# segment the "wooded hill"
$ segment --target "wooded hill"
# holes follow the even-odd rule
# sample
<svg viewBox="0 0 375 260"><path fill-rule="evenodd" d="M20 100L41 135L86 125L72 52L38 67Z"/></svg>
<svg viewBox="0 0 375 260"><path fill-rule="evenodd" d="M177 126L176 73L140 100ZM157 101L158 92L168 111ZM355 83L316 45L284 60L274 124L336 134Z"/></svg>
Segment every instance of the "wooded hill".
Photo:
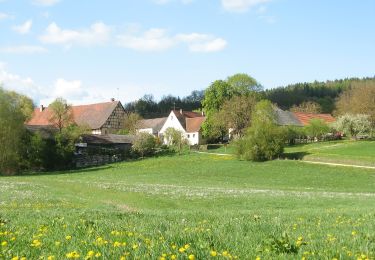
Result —
<svg viewBox="0 0 375 260"><path fill-rule="evenodd" d="M294 106L298 106L304 102L312 101L313 102L319 103L322 109L321 113L332 113L335 109L335 101L342 92L347 89L352 87L356 83L360 83L365 82L375 84L375 76L372 78L351 78L331 81L321 82L316 81L312 83L302 83L292 84L285 87L280 87L264 91L265 98L276 104L282 109L287 110Z"/></svg>
<svg viewBox="0 0 375 260"><path fill-rule="evenodd" d="M360 78L350 78L331 81L321 82L316 81L311 83L298 83L266 90L262 91L263 97L278 105L281 109L288 110L294 106L297 106L305 102L317 102L321 107L321 113L333 113L335 109L335 101L342 92L356 83L370 82L375 85L375 75L374 77ZM189 96L182 98L169 95L162 98L157 103L152 95L146 95L137 101L129 103L125 105L126 111L135 112L146 118L162 117L169 114L170 110L176 108L188 111L201 110L202 106L201 102L204 97L204 90L196 91L198 90L192 92Z"/></svg>

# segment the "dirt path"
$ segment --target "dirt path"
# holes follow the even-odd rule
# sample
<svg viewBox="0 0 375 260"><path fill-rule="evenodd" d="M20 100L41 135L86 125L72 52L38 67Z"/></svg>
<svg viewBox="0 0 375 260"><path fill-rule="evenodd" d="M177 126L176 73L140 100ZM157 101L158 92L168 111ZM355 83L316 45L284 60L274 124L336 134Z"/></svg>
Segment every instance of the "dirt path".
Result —
<svg viewBox="0 0 375 260"><path fill-rule="evenodd" d="M213 155L224 156L234 156L231 154L217 153L203 152L197 151L194 153L205 154Z"/></svg>
<svg viewBox="0 0 375 260"><path fill-rule="evenodd" d="M359 165L347 164L335 163L323 162L311 161L305 160L301 160L301 162L313 164L326 165L333 166L350 167L357 168L370 169L374 169L375 171L375 166L367 166Z"/></svg>

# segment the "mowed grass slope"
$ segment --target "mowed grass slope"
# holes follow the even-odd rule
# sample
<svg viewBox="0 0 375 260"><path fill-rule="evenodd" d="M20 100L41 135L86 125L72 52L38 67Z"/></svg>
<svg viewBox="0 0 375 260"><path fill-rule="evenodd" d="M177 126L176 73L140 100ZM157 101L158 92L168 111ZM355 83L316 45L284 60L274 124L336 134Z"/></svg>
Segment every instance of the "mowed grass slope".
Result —
<svg viewBox="0 0 375 260"><path fill-rule="evenodd" d="M297 161L277 161L262 163L239 161L230 156L219 156L207 154L186 154L188 155L153 158L72 172L52 173L47 175L8 177L0 177L0 258L11 259L15 257L31 259L97 258L102 259L149 259L206 259L210 258L269 259L331 259L335 257L341 259L374 259L375 242L375 170L310 165Z"/></svg>

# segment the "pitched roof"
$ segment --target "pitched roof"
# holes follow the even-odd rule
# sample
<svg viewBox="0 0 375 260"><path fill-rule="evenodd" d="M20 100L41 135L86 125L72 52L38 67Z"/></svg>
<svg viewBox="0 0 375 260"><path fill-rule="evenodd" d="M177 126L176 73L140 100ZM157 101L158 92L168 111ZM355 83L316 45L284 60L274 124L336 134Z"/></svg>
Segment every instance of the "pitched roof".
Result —
<svg viewBox="0 0 375 260"><path fill-rule="evenodd" d="M190 118L186 118L186 132L198 132L200 129L202 124L205 120L207 118L200 116L202 117Z"/></svg>
<svg viewBox="0 0 375 260"><path fill-rule="evenodd" d="M173 110L173 114L174 113L184 129L188 132L195 132L199 131L201 126L205 119L204 115L202 113L189 111L175 110Z"/></svg>
<svg viewBox="0 0 375 260"><path fill-rule="evenodd" d="M167 117L165 117L161 118L147 119L141 120L138 124L138 128L140 129L151 128L155 131L160 131L164 124L167 119Z"/></svg>
<svg viewBox="0 0 375 260"><path fill-rule="evenodd" d="M98 129L103 126L118 104L122 104L118 101L113 101L111 102L99 103L95 104L75 106L72 106L72 111L74 120L76 124L89 126L92 129ZM50 120L52 113L48 106L42 112L38 107L34 111L32 117L26 124L29 125L51 125Z"/></svg>
<svg viewBox="0 0 375 260"><path fill-rule="evenodd" d="M131 135L117 135L113 134L103 135L97 135L89 134L87 135L83 135L82 138L82 142L90 144L132 144L135 138L135 136Z"/></svg>
<svg viewBox="0 0 375 260"><path fill-rule="evenodd" d="M275 116L276 120L276 124L282 126L303 126L302 122L291 112L282 110L280 108L276 107L274 107Z"/></svg>
<svg viewBox="0 0 375 260"><path fill-rule="evenodd" d="M317 114L298 112L293 112L293 113L296 117L304 126L309 125L310 121L313 119L319 119L323 120L327 124L335 122L336 120L332 115L328 114Z"/></svg>

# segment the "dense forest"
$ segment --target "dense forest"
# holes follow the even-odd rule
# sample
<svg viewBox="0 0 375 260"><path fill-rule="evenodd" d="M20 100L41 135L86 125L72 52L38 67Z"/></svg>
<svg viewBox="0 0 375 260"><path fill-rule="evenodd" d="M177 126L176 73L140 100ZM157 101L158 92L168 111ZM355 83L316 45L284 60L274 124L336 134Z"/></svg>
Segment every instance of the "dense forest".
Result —
<svg viewBox="0 0 375 260"><path fill-rule="evenodd" d="M335 110L335 101L343 91L350 88L354 83L369 82L375 83L375 75L374 77L360 78L350 78L331 81L321 82L316 81L311 83L299 83L281 87L266 90L262 91L262 96L267 99L276 104L281 108L285 110L289 110L294 106L298 106L306 102L314 102L320 104L322 113L333 113ZM204 90L195 90L188 96L181 98L170 95L163 97L160 101L156 101L152 95L145 95L137 101L125 104L125 109L131 112L135 112L139 114L144 118L151 118L167 116L171 109L180 109L190 111L203 109L201 103L204 97Z"/></svg>
<svg viewBox="0 0 375 260"><path fill-rule="evenodd" d="M280 87L264 91L265 98L276 104L281 108L287 110L294 106L297 106L305 102L311 101L320 104L323 113L332 113L335 109L335 101L343 91L350 88L354 83L363 82L375 82L375 77L371 78L351 78L324 82L300 83L289 85L285 87Z"/></svg>

